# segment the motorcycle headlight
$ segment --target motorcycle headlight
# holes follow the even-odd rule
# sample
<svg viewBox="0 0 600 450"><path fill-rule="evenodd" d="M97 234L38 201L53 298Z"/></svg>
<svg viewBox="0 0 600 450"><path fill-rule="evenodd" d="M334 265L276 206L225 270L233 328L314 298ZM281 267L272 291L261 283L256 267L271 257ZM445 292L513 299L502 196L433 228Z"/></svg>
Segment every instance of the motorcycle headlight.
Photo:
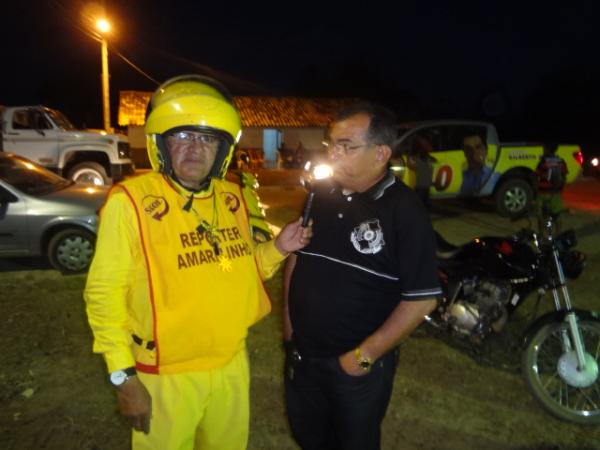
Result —
<svg viewBox="0 0 600 450"><path fill-rule="evenodd" d="M576 236L574 230L567 230L556 237L555 240L556 245L560 253L561 252L566 251L574 247L577 243Z"/></svg>

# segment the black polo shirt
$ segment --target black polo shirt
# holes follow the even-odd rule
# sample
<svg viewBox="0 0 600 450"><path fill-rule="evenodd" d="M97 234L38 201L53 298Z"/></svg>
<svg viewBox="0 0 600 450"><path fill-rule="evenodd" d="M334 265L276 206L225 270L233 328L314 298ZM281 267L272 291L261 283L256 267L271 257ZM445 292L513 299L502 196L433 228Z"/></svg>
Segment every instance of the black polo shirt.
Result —
<svg viewBox="0 0 600 450"><path fill-rule="evenodd" d="M340 188L329 184L316 185L311 217L313 218L313 236L309 245L297 253L297 262L290 282L289 305L295 340L300 352L308 356L336 356L353 349L383 324L399 302L429 299L441 293L437 277L433 231L426 209L415 193L389 172L386 177L366 192L344 195Z"/></svg>

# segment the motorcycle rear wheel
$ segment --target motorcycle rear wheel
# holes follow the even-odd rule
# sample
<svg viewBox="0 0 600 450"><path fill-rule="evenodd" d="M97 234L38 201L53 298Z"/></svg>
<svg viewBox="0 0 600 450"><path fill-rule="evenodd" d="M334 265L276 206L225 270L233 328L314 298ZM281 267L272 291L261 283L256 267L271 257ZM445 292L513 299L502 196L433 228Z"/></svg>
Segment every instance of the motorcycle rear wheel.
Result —
<svg viewBox="0 0 600 450"><path fill-rule="evenodd" d="M570 385L558 374L557 363L564 353L562 345L562 331L570 332L567 322L560 321L546 324L539 328L529 341L522 355L522 369L525 380L533 395L549 413L560 419L576 423L588 425L595 425L600 424L600 376L596 376L592 384L584 388L580 388ZM594 360L596 364L600 364L600 322L591 320L579 319L578 324L587 354Z"/></svg>

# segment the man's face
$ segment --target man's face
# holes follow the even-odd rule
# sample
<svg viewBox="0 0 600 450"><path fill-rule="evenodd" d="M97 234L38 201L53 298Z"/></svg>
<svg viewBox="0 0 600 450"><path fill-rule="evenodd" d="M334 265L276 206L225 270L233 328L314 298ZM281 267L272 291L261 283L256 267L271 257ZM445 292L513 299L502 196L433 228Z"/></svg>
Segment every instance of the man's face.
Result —
<svg viewBox="0 0 600 450"><path fill-rule="evenodd" d="M481 137L477 135L469 136L463 139L463 147L465 155L468 165L469 169L474 170L480 170L485 164L485 160L487 152L487 149Z"/></svg>
<svg viewBox="0 0 600 450"><path fill-rule="evenodd" d="M331 127L329 135L329 154L333 167L335 180L344 188L360 192L367 189L379 179L391 154L389 147L369 143L366 138L370 122L370 116L361 113L335 123Z"/></svg>
<svg viewBox="0 0 600 450"><path fill-rule="evenodd" d="M182 184L187 187L196 188L206 179L214 163L219 144L219 139L210 134L192 131L180 131L166 136L166 145L169 152L174 172Z"/></svg>

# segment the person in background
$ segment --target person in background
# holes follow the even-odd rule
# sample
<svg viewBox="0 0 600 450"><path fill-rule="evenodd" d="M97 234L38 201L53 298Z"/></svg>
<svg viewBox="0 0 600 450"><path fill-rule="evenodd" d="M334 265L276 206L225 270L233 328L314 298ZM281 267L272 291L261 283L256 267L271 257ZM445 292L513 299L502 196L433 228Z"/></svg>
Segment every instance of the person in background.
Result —
<svg viewBox="0 0 600 450"><path fill-rule="evenodd" d="M272 275L288 254L305 246L310 238L310 227L302 228L299 221L286 225L275 240L255 245L251 239L247 213L239 185L222 180L241 132L240 118L231 96L217 80L195 75L184 75L165 82L154 92L148 107L145 128L148 152L153 172L126 180L115 186L101 212L96 251L88 276L84 293L89 323L94 335L94 351L104 356L121 413L133 428L132 449L162 449L242 450L247 446L249 419L249 370L245 343L248 327L270 312L270 304L262 280Z"/></svg>
<svg viewBox="0 0 600 450"><path fill-rule="evenodd" d="M568 171L566 163L560 156L556 155L558 145L554 143L548 143L544 145L543 154L536 168L535 174L537 181L537 199L536 204L538 216L543 217L549 214L553 215L557 215L564 210L561 194L564 187Z"/></svg>
<svg viewBox="0 0 600 450"><path fill-rule="evenodd" d="M332 183L314 184L315 197L312 204L313 236L309 245L289 256L284 273L284 343L286 354L284 382L287 414L294 437L302 449L372 450L380 448L380 427L390 399L398 358L398 347L436 306L436 297L441 294L437 279L433 231L426 209L414 191L393 175L388 165L397 134L395 115L388 110L372 103L356 103L340 111L330 129L327 145L334 174Z"/></svg>
<svg viewBox="0 0 600 450"><path fill-rule="evenodd" d="M414 139L412 152L408 156L408 167L415 171L415 191L426 207L430 208L430 189L432 185L433 171L433 163L437 161L431 154L433 147L431 142L427 137L420 134L416 134Z"/></svg>
<svg viewBox="0 0 600 450"><path fill-rule="evenodd" d="M294 150L286 146L282 140L278 149L278 155L279 153L282 168L294 168Z"/></svg>
<svg viewBox="0 0 600 450"><path fill-rule="evenodd" d="M482 188L489 178L499 175L495 172L486 164L487 146L485 136L474 130L473 133L468 134L463 137L463 149L467 163L467 167L462 174L463 178L459 193L462 196L471 196L479 193Z"/></svg>

